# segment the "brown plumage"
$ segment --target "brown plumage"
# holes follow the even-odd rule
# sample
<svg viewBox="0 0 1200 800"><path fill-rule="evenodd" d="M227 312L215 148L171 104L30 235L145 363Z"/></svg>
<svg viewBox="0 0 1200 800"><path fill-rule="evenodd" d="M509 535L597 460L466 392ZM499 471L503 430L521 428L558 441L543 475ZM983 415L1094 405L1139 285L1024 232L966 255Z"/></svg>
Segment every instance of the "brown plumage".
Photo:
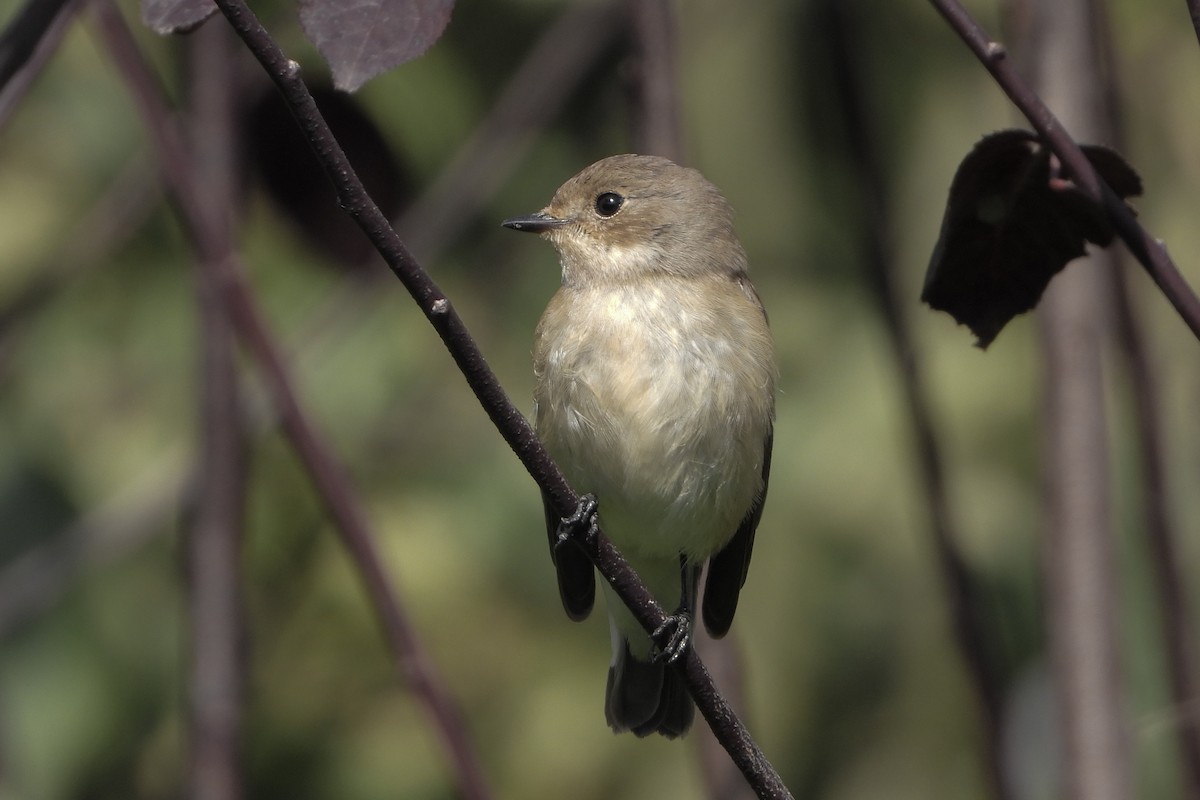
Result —
<svg viewBox="0 0 1200 800"><path fill-rule="evenodd" d="M719 191L698 172L657 157L622 155L596 162L563 185L543 212L505 222L508 227L540 233L557 248L562 263L562 284L537 325L534 344L535 430L576 489L597 496L601 526L634 566L663 608L694 611L698 567L710 563L703 605L704 624L715 637L726 633L733 619L766 494L772 443L776 370L771 339L762 305L746 274L746 257L733 229L733 211ZM606 695L606 715L613 729L678 736L687 730L695 711L678 672L653 658L653 643L615 596L608 598L614 651ZM593 570L582 553L559 547L555 560L564 607L574 620L587 616L594 598ZM547 522L553 548L558 518L548 509Z"/></svg>

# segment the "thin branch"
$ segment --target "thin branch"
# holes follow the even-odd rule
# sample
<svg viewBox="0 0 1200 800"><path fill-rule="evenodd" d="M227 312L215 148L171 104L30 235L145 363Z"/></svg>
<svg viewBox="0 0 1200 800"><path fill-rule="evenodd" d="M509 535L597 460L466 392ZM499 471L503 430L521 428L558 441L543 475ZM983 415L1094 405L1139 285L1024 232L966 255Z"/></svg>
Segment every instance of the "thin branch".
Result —
<svg viewBox="0 0 1200 800"><path fill-rule="evenodd" d="M159 156L164 178L185 230L201 264L209 267L225 308L244 348L255 361L280 416L281 426L316 488L360 573L373 607L378 615L394 657L417 698L423 702L454 765L461 792L467 797L480 800L490 797L479 762L452 700L420 643L387 574L365 514L340 463L304 414L276 338L272 335L235 258L220 246L219 220L198 200L194 164L157 84L124 21L110 0L94 0L92 6L102 38L134 97Z"/></svg>
<svg viewBox="0 0 1200 800"><path fill-rule="evenodd" d="M218 6L279 88L336 189L340 204L359 224L434 327L490 418L531 475L551 498L564 517L574 511L579 499L537 438L526 419L507 397L478 347L448 299L423 270L371 200L316 107L300 75L299 65L286 57L242 0L218 0ZM689 650L685 670L696 704L761 798L791 797L778 775L716 689L694 650ZM589 545L589 553L597 567L648 632L660 625L665 615L637 576L604 535L599 533Z"/></svg>
<svg viewBox="0 0 1200 800"><path fill-rule="evenodd" d="M867 279L887 332L907 406L934 551L952 621L952 633L973 691L983 731L983 759L992 797L1003 800L1013 796L1002 766L1002 727L1004 687L988 655L986 614L981 605L981 590L957 544L959 536L951 514L943 462L933 414L925 393L920 365L896 286L893 248L890 231L889 188L879 143L873 135L874 128L860 54L868 51L856 38L856 4L842 0L823 0L818 26L828 34L831 59L830 79L834 82L846 133L847 161L855 174L863 239L866 249Z"/></svg>
<svg viewBox="0 0 1200 800"><path fill-rule="evenodd" d="M189 728L189 760L188 797L192 800L237 800L243 796L240 743L245 689L244 621L240 567L247 485L246 428L239 401L239 384L233 331L225 314L211 265L199 265L197 277L201 351L200 412L201 423L197 489L184 534L191 634L188 704ZM234 111L232 68L237 64L231 38L223 26L204 26L189 40L192 137L198 174L198 202L206 206L214 220L223 220L213 231L220 239L213 248L232 254L234 246L228 210L235 206Z"/></svg>
<svg viewBox="0 0 1200 800"><path fill-rule="evenodd" d="M1169 256L1163 243L1153 238L1140 224L1132 212L1098 175L1079 147L1041 99L1020 76L1008 57L1005 47L990 37L957 0L929 0L964 41L1062 162L1077 184L1108 216L1118 234L1196 336L1200 339L1200 301Z"/></svg>
<svg viewBox="0 0 1200 800"><path fill-rule="evenodd" d="M437 261L456 233L470 225L519 164L530 146L621 32L626 16L623 0L569 4L545 31L504 85L490 110L429 187L392 223L404 241L424 261ZM385 276L374 271L344 277L338 289L306 321L302 329L291 334L290 346L299 353L311 350L327 338L344 332L346 325L361 318L365 304L382 300L375 281Z"/></svg>

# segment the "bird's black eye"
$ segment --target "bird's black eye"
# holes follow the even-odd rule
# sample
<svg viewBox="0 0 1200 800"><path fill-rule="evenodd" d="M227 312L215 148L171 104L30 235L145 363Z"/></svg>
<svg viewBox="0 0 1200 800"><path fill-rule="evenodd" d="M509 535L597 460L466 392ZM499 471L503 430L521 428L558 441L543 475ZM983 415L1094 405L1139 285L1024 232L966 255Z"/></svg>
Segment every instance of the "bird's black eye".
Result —
<svg viewBox="0 0 1200 800"><path fill-rule="evenodd" d="M596 212L602 217L611 217L619 211L624 202L624 198L619 194L612 192L606 192L597 196L595 203Z"/></svg>

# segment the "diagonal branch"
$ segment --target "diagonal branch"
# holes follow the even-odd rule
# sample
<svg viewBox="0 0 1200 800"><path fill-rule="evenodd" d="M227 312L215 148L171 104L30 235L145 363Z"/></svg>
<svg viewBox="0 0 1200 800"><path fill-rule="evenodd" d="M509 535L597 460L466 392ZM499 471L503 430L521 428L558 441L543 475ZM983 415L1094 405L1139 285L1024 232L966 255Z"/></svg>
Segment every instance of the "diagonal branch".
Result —
<svg viewBox="0 0 1200 800"><path fill-rule="evenodd" d="M533 432L528 422L504 392L480 350L446 296L419 265L366 192L320 114L300 75L299 65L286 57L242 0L216 0L223 13L277 85L335 187L340 204L356 220L436 330L493 423L538 484L548 492L558 510L565 516L573 512L579 500ZM685 670L696 705L761 798L791 797L781 779L712 684L711 678L694 651L689 651ZM588 543L589 556L647 631L655 629L665 616L631 567L601 532Z"/></svg>
<svg viewBox="0 0 1200 800"><path fill-rule="evenodd" d="M957 0L929 0L970 48L1017 107L1023 113L1089 198L1105 211L1118 234L1196 336L1200 339L1200 299L1182 276L1161 241L1154 239L1138 222L1133 213L1099 176L1079 147L1052 112L1019 74L1009 58L1003 45L992 39Z"/></svg>
<svg viewBox="0 0 1200 800"><path fill-rule="evenodd" d="M491 797L482 769L453 702L425 652L387 574L364 511L355 494L344 469L303 411L280 347L266 323L234 254L223 245L219 221L198 194L195 165L157 84L116 6L109 0L95 0L91 5L101 38L130 89L156 149L165 182L200 265L212 271L208 276L243 346L255 362L278 411L282 429L308 473L356 565L398 665L417 698L423 702L452 761L463 796L477 800Z"/></svg>

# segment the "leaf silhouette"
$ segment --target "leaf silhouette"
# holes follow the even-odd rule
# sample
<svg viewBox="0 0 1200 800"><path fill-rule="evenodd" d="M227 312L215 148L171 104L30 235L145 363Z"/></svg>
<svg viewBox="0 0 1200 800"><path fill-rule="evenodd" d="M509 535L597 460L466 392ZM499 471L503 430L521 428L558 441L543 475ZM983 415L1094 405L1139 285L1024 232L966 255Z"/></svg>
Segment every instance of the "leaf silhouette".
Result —
<svg viewBox="0 0 1200 800"><path fill-rule="evenodd" d="M441 35L449 21L454 0L303 0L300 15L304 31L330 65L335 88L351 93L372 78L398 65L422 55Z"/></svg>
<svg viewBox="0 0 1200 800"><path fill-rule="evenodd" d="M1035 307L1052 277L1070 261L1085 254L1087 241L1106 247L1115 235L1104 212L1061 172L1057 160L1030 131L1004 130L983 138L962 161L952 183L940 236L930 261L921 298L934 309L946 311L977 335L977 345L985 349L1012 318ZM1141 194L1141 179L1118 153L1100 146L1089 145L1082 148L1098 173L1122 199Z"/></svg>
<svg viewBox="0 0 1200 800"><path fill-rule="evenodd" d="M282 99L272 88L244 110L242 120L245 155L272 201L303 239L330 259L328 265L338 270L359 271L369 266L375 250L354 221L338 209L335 192ZM315 102L364 183L366 190L387 217L393 218L412 194L413 182L408 170L372 119L354 97L317 82L311 89Z"/></svg>
<svg viewBox="0 0 1200 800"><path fill-rule="evenodd" d="M217 11L217 6L210 0L142 0L141 5L142 22L157 34L164 35L189 32Z"/></svg>

